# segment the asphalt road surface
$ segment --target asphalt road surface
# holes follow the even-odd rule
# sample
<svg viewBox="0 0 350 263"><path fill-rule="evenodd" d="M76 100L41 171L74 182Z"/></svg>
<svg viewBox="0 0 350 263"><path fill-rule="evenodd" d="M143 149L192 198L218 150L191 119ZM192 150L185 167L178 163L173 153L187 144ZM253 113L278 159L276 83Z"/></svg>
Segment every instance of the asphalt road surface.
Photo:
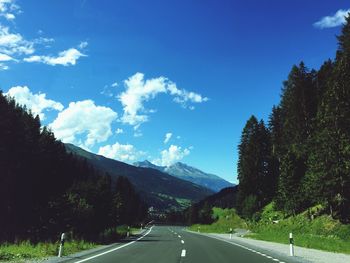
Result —
<svg viewBox="0 0 350 263"><path fill-rule="evenodd" d="M283 263L290 263L292 259L286 258L282 259L265 252L260 252L251 248L200 235L186 231L183 227L167 226L154 226L146 232L133 240L129 240L104 250L100 251L77 258L67 258L67 263L80 263L84 262L91 263L114 263L118 262L129 263L220 263L271 263L276 262Z"/></svg>

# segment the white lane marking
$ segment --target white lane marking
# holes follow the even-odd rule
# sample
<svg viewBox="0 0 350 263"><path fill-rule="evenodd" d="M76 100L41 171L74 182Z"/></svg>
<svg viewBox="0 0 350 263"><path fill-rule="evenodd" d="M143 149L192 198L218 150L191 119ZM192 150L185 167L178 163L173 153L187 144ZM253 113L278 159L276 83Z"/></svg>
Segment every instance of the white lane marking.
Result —
<svg viewBox="0 0 350 263"><path fill-rule="evenodd" d="M181 243L184 244L184 240L181 240Z"/></svg>
<svg viewBox="0 0 350 263"><path fill-rule="evenodd" d="M186 255L186 250L184 248L181 253L181 257L185 257Z"/></svg>
<svg viewBox="0 0 350 263"><path fill-rule="evenodd" d="M77 263L79 263L84 262L89 260L106 254L120 249L130 245L134 243L135 243L143 238L148 235L151 231L153 227L153 225L144 235L131 242L125 244L116 248L114 248L110 250L104 252L87 258L79 261L74 262Z"/></svg>
<svg viewBox="0 0 350 263"><path fill-rule="evenodd" d="M178 234L178 238L181 238L180 234L179 236Z"/></svg>
<svg viewBox="0 0 350 263"><path fill-rule="evenodd" d="M176 234L178 233L174 232L175 235L178 235Z"/></svg>
<svg viewBox="0 0 350 263"><path fill-rule="evenodd" d="M227 243L237 246L252 252L272 260L276 262L282 263L286 263L278 259L276 259L270 256L263 253L257 251L248 247L241 245L240 244L228 241L214 236L209 236L205 235L205 236L219 240L220 240ZM194 234L203 235L195 232L194 232L189 232Z"/></svg>

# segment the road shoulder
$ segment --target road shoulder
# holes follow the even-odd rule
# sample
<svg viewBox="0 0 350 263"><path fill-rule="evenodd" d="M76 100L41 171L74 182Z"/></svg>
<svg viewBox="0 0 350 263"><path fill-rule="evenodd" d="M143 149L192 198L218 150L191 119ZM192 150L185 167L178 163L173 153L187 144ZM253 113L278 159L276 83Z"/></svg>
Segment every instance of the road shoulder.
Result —
<svg viewBox="0 0 350 263"><path fill-rule="evenodd" d="M189 232L203 235L214 238L219 239L223 241L244 246L255 249L263 253L267 253L288 259L288 262L297 262L304 263L308 262L317 263L339 263L350 262L350 255L339 253L335 253L301 247L295 246L295 256L290 258L289 253L289 245L271 242L267 241L257 240L245 238L233 235L231 240L229 234L203 233L199 233L186 230Z"/></svg>
<svg viewBox="0 0 350 263"><path fill-rule="evenodd" d="M69 255L61 257L62 258L56 257L51 257L47 259L38 260L34 261L31 261L31 263L58 263L69 262L73 262L76 260L82 259L97 254L105 252L131 242L135 241L139 238L143 236L149 229L143 229L143 230L133 234L130 238L125 238L115 243L114 243L107 245L102 245L98 247L91 249L82 251Z"/></svg>

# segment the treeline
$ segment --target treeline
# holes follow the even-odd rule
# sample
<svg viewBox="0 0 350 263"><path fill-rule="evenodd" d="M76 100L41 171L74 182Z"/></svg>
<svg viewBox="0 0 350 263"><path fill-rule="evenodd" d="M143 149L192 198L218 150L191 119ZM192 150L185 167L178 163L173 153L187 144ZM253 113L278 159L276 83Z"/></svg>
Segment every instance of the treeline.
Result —
<svg viewBox="0 0 350 263"><path fill-rule="evenodd" d="M121 176L113 186L108 174L101 174L95 170L85 161L67 153L64 144L57 140L52 132L45 127L41 127L39 116L34 117L31 112L16 104L14 99L6 97L0 92L0 242L7 241L11 242L29 239L34 242L48 240L56 240L60 232L71 232L75 238L82 238L92 240L97 240L101 232L108 228L123 224L131 224L142 221L147 214L146 207L141 201L130 182Z"/></svg>
<svg viewBox="0 0 350 263"><path fill-rule="evenodd" d="M192 225L193 224L209 224L214 221L213 216L213 207L222 208L232 208L236 207L237 192L238 188L237 186L222 189L220 192L219 192L209 196L199 202L193 204L189 207L183 211L175 211L167 213L166 219L168 223L179 223Z"/></svg>
<svg viewBox="0 0 350 263"><path fill-rule="evenodd" d="M259 218L258 210L273 200L278 208L288 214L295 214L317 204L322 204L330 215L348 223L350 219L350 20L349 15L338 39L338 48L335 61L327 60L318 71L308 69L302 61L298 66L293 66L288 78L283 84L281 100L278 106L274 106L270 115L268 124L258 120L253 116L248 120L243 130L239 147L238 177L239 181L238 203L238 211L246 218Z"/></svg>

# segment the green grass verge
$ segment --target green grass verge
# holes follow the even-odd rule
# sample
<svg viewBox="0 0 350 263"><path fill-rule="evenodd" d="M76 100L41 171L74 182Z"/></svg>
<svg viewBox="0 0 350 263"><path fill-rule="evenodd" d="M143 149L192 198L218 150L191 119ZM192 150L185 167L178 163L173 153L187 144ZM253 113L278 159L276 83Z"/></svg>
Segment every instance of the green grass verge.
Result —
<svg viewBox="0 0 350 263"><path fill-rule="evenodd" d="M12 244L6 243L0 245L0 261L11 261L18 262L33 259L40 259L49 257L53 256L57 256L58 252L59 243L40 243L33 245L29 241L25 241L18 244ZM78 252L84 250L93 248L98 246L97 244L84 241L73 240L73 241L66 242L64 246L63 255L67 255Z"/></svg>
<svg viewBox="0 0 350 263"><path fill-rule="evenodd" d="M232 229L239 228L247 228L247 225L244 220L239 217L236 213L234 209L223 209L214 207L213 210L213 216L216 220L215 222L209 225L197 224L193 225L189 227L189 230L196 231L200 230L200 232L211 233L228 233L231 227Z"/></svg>
<svg viewBox="0 0 350 263"><path fill-rule="evenodd" d="M51 243L45 242L39 243L34 245L28 241L24 241L17 244L12 244L8 243L0 244L0 262L6 261L17 262L23 262L29 260L33 260L42 259L54 256L57 256L58 253L59 243ZM77 252L94 248L100 246L100 244L89 242L82 240L71 240L64 243L63 256L73 254ZM122 238L126 236L128 229L126 225L116 227L107 229L100 234L99 239L103 244L110 243ZM139 228L130 228L130 233L137 233L139 230Z"/></svg>
<svg viewBox="0 0 350 263"><path fill-rule="evenodd" d="M294 241L295 245L303 247L323 250L333 252L337 252L350 254L350 225L344 225L324 215L311 220L304 214L301 214L296 216L281 220L276 224L266 222L252 223L249 227L253 233L246 237L257 239L288 244L289 242L289 233L293 232Z"/></svg>
<svg viewBox="0 0 350 263"><path fill-rule="evenodd" d="M228 233L230 228L240 228L249 229L253 232L246 237L255 239L275 242L280 243L289 244L289 233L293 232L294 241L295 245L303 247L316 249L333 252L350 254L350 225L345 225L325 215L321 215L321 212L317 213L313 220L310 219L310 211L321 211L323 207L317 206L311 208L307 211L296 216L285 218L283 214L279 211L275 211L272 202L261 211L259 222L247 222L240 218L233 209L227 209L213 208L213 217L217 219L214 223L207 225L196 224L189 227L190 230L203 232L210 233ZM273 223L273 220L278 220L278 223Z"/></svg>

